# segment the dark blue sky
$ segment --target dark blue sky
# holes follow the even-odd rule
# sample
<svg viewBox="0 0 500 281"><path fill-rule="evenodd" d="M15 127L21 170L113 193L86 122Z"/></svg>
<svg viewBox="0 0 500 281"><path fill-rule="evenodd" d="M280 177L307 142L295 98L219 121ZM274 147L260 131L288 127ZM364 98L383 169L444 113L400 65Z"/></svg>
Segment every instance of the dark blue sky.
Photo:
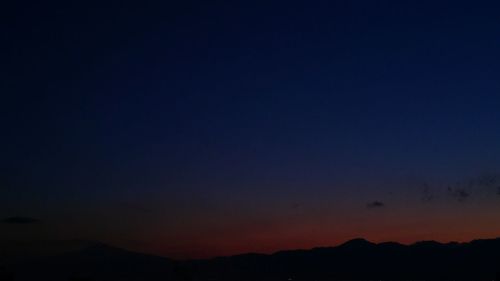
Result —
<svg viewBox="0 0 500 281"><path fill-rule="evenodd" d="M99 5L58 3L11 4L1 22L3 38L2 64L0 216L32 216L44 223L23 236L99 239L152 252L182 256L199 256L255 250L269 251L285 247L308 247L318 243L333 244L351 236L408 241L419 239L465 239L497 233L500 229L486 227L497 219L484 201L496 193L462 183L491 174L495 187L500 166L500 67L499 4L494 2L426 1L302 1L247 3L179 1L184 3L137 3L118 1ZM451 228L464 206L446 201L464 188L469 202L476 198L477 208L467 207L471 222L478 216L491 218L480 224ZM202 231L238 236L242 230L253 234L230 244L196 234ZM426 221L437 228L424 233L390 231L407 224L414 228L426 226ZM438 198L430 208L419 200L423 189ZM381 218L365 207L376 201L382 202ZM427 220L437 207L446 223ZM19 230L4 226L12 236L19 236ZM383 220L386 231L376 227Z"/></svg>

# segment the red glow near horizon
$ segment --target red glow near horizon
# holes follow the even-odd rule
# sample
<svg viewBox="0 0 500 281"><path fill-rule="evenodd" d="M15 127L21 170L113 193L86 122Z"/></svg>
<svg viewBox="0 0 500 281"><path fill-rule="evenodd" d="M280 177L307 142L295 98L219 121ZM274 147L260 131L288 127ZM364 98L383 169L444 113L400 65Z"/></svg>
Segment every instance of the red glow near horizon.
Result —
<svg viewBox="0 0 500 281"><path fill-rule="evenodd" d="M336 246L354 238L363 238L375 243L388 242L397 242L403 244L410 244L420 241L432 240L444 243L451 242L466 242L477 239L495 238L500 236L500 227L493 228L478 224L473 228L470 224L465 230L456 224L440 225L438 221L436 224L427 226L426 228L416 227L381 229L377 232L345 232L337 236L333 231L317 232L304 231L298 232L277 231L273 233L258 233L251 235L235 237L217 233L203 237L194 237L173 243L169 245L164 241L160 241L139 250L179 259L208 258L249 253L263 253L268 254L284 250L305 249Z"/></svg>

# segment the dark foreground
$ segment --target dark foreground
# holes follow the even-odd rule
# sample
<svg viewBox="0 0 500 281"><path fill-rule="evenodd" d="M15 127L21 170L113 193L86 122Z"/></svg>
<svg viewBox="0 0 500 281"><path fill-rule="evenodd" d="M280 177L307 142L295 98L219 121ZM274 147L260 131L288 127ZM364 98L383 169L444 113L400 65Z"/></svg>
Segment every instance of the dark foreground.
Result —
<svg viewBox="0 0 500 281"><path fill-rule="evenodd" d="M3 256L0 271L0 281L27 280L75 281L180 280L232 280L375 280L500 280L500 239L478 240L467 243L455 243L441 244L433 241L416 243L408 246L395 243L387 243L375 244L362 239L355 239L337 247L319 248L308 250L282 251L271 255L253 254L217 258L208 260L177 261L155 256L136 253L95 243L78 250L41 257L30 257L10 259Z"/></svg>

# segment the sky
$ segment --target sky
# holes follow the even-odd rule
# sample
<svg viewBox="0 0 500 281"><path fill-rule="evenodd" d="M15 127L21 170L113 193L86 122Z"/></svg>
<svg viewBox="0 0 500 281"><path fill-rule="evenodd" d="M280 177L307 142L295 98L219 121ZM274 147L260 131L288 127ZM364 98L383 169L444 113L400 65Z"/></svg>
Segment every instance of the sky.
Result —
<svg viewBox="0 0 500 281"><path fill-rule="evenodd" d="M181 259L336 245L352 238L409 243L421 240L459 241L500 236L500 45L500 21L497 1L355 1L125 1L62 3L10 3L0 21L2 33L0 123L0 240L86 240L99 241L134 250Z"/></svg>

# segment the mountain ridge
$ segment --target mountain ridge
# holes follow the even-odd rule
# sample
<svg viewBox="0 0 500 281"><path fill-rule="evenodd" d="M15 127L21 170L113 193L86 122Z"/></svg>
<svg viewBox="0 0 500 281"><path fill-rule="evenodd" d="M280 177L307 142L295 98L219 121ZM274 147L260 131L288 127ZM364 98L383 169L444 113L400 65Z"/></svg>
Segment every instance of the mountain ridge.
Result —
<svg viewBox="0 0 500 281"><path fill-rule="evenodd" d="M374 243L362 238L356 238L333 247L318 247L310 249L286 250L268 254L251 253L206 259L179 261L153 255L139 253L101 243L92 243L83 249L48 257L35 259L9 266L0 267L0 280L52 280L56 281L71 280L177 280L181 281L194 280L218 280L222 281L237 280L245 281L270 280L422 280L500 280L500 238L486 239L477 239L462 243L454 242L420 241L410 244L402 244L395 242ZM16 279L9 279L4 276L16 276Z"/></svg>

